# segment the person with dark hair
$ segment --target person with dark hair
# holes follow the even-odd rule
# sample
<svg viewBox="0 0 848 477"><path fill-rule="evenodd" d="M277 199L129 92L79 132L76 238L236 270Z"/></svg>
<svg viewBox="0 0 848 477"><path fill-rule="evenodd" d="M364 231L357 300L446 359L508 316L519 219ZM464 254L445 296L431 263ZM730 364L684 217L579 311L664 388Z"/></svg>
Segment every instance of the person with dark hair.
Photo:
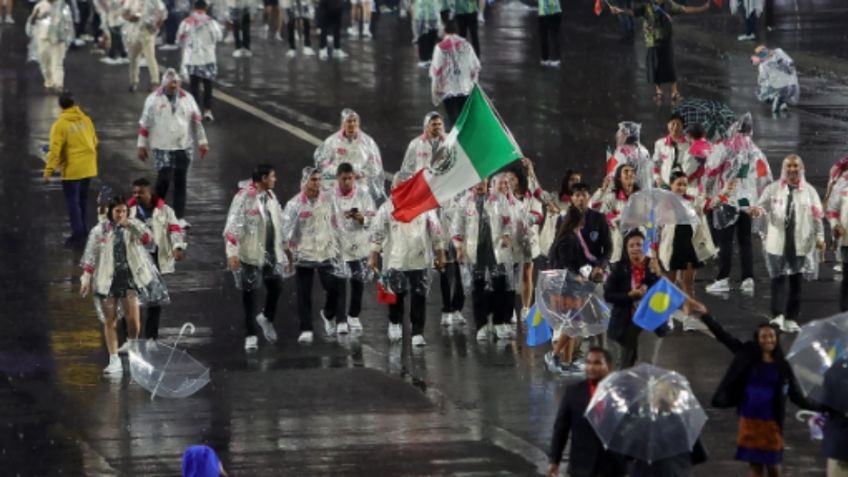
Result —
<svg viewBox="0 0 848 477"><path fill-rule="evenodd" d="M580 232L580 243L589 263L593 267L589 278L599 281L603 279L608 268L613 249L612 238L609 225L604 215L598 211L590 208L590 191L588 183L578 182L571 187L571 207L581 213Z"/></svg>
<svg viewBox="0 0 848 477"><path fill-rule="evenodd" d="M308 57L315 56L315 52L311 45L311 36L310 23L314 22L315 14L315 7L312 0L283 0L283 6L285 10L285 15L287 19L286 29L289 51L285 54L289 58L293 58L297 56L296 34L298 28L302 28L300 35L303 39L303 46L302 51L303 55Z"/></svg>
<svg viewBox="0 0 848 477"><path fill-rule="evenodd" d="M586 417L587 408L599 384L613 369L612 354L604 348L593 347L586 353L585 380L567 386L563 392L554 425L549 453L548 477L556 477L560 475L560 464L570 436L571 446L568 461L568 474L575 477L621 477L627 474L625 462L622 456L606 449Z"/></svg>
<svg viewBox="0 0 848 477"><path fill-rule="evenodd" d="M634 167L629 164L618 168L612 180L612 189L609 189L609 181L605 181L605 184L590 198L590 206L605 216L610 230L612 245L612 251L608 261L612 263L618 262L622 255L622 238L624 231L619 227L620 215L632 194L640 189L636 182L636 172Z"/></svg>
<svg viewBox="0 0 848 477"><path fill-rule="evenodd" d="M653 175L654 167L651 161L651 157L648 151L641 143L641 124L630 121L623 121L618 124L618 129L615 136L616 148L607 160L607 177L614 177L619 168L626 164L634 168L636 175L636 182L642 190L653 188L655 183Z"/></svg>
<svg viewBox="0 0 848 477"><path fill-rule="evenodd" d="M560 181L559 196L559 201L567 208L571 203L572 188L574 185L582 182L582 175L580 172L570 169L568 169Z"/></svg>
<svg viewBox="0 0 848 477"><path fill-rule="evenodd" d="M668 134L655 142L653 156L653 171L655 186L669 189L671 184L670 177L671 173L677 170L683 171L689 168L687 154L689 146L685 133L685 120L680 114L674 113L669 118L666 124Z"/></svg>
<svg viewBox="0 0 848 477"><path fill-rule="evenodd" d="M242 183L230 206L223 235L225 240L228 266L234 275L236 288L242 289L242 301L245 317L245 351L253 351L259 348L253 319L260 325L267 341L274 344L278 339L273 325L278 300L282 291L282 275L292 269L283 250L283 211L273 191L277 180L274 166L260 164L255 167L250 180ZM258 314L254 314L256 295L263 282L266 292L264 309Z"/></svg>
<svg viewBox="0 0 848 477"><path fill-rule="evenodd" d="M213 84L217 74L216 44L223 39L223 33L217 21L207 14L207 5L205 0L196 0L191 15L180 23L177 36L177 40L183 49L182 60L182 66L189 75L191 94L200 104L204 117L208 122L214 120L211 109ZM200 89L202 83L204 93L201 102Z"/></svg>
<svg viewBox="0 0 848 477"><path fill-rule="evenodd" d="M544 218L542 202L537 198L542 194L535 174L532 162L529 158L523 158L520 162L516 162L502 170L509 182L516 205L518 214L517 227L520 240L513 242L513 252L516 263L520 264L520 282L521 318L526 317L533 300L534 280L534 260L542 254L539 242L539 228ZM513 310L512 323L516 325L518 318Z"/></svg>
<svg viewBox="0 0 848 477"><path fill-rule="evenodd" d="M454 125L467 99L478 79L481 66L475 50L467 40L456 34L454 22L449 22L445 29L445 36L435 47L429 71L429 75L431 79L431 94L434 107L444 102L450 128ZM472 12L471 17L471 23L475 29L477 24ZM461 0L467 4L476 4L476 0Z"/></svg>
<svg viewBox="0 0 848 477"><path fill-rule="evenodd" d="M71 235L65 240L65 246L77 247L84 245L88 230L86 217L87 213L89 182L98 175L97 160L97 151L98 139L93 122L74 102L73 96L69 91L59 95L58 103L62 110L57 119L51 127L49 148L47 160L43 173L44 179L47 183L58 168L61 172L62 186L71 226Z"/></svg>
<svg viewBox="0 0 848 477"><path fill-rule="evenodd" d="M422 169L436 165L436 161L441 157L436 155L440 148L445 144L444 123L441 114L435 111L431 111L425 115L423 122L423 132L411 140L406 150L400 171L411 174L415 173Z"/></svg>
<svg viewBox="0 0 848 477"><path fill-rule="evenodd" d="M146 249L154 244L149 228L138 219L130 218L126 198L117 195L110 200L107 214L108 220L98 224L91 230L81 262L83 270L80 287L80 296L85 297L91 292L100 303L105 314L104 331L106 344L110 357L109 365L103 370L106 375L120 375L124 371L118 355L117 317L119 302L123 311L127 326L129 340L137 340L140 332L139 311L139 300L149 304L162 304L169 300L167 290Z"/></svg>
<svg viewBox="0 0 848 477"><path fill-rule="evenodd" d="M163 199L154 195L150 181L144 178L139 178L132 183L132 196L127 203L130 218L136 218L145 223L152 232L154 243L149 249L152 261L162 275L174 273L175 269L175 261L182 260L187 247L186 236L179 224L173 209L167 205ZM147 307L147 317L144 328L144 337L149 340L157 340L161 313L161 308L157 303Z"/></svg>
<svg viewBox="0 0 848 477"><path fill-rule="evenodd" d="M752 340L744 342L728 333L700 302L692 302L693 309L700 314L700 318L719 342L733 352L733 360L720 382L712 399L712 406L720 408L736 408L739 419L736 459L749 463L750 475L775 477L780 475L779 466L783 458L784 445L783 430L786 397L802 409L823 410L817 403L812 403L807 400L796 380L794 374L781 349L778 330L770 324L760 324L754 332Z"/></svg>
<svg viewBox="0 0 848 477"><path fill-rule="evenodd" d="M618 368L622 369L632 367L639 357L639 339L642 329L633 322L633 315L640 301L651 287L659 280L660 270L656 260L645 255L644 248L645 237L637 228L625 235L623 246L626 256L614 265L605 285L604 300L612 306L611 316L606 336L615 344ZM668 325L663 325L655 332L659 337L668 332Z"/></svg>

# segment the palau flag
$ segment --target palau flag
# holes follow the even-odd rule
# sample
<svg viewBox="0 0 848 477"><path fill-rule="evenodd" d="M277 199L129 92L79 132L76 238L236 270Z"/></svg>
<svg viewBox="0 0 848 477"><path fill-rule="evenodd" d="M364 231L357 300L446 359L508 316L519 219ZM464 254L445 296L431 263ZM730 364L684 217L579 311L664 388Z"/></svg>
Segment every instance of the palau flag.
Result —
<svg viewBox="0 0 848 477"><path fill-rule="evenodd" d="M526 342L530 346L536 346L544 344L551 340L552 336L552 331L546 320L544 320L535 303L530 309L526 318L527 328Z"/></svg>
<svg viewBox="0 0 848 477"><path fill-rule="evenodd" d="M667 279L663 277L655 284L651 287L641 301L633 317L634 324L648 331L654 331L662 325L667 322L671 314L682 306L686 299L686 295Z"/></svg>

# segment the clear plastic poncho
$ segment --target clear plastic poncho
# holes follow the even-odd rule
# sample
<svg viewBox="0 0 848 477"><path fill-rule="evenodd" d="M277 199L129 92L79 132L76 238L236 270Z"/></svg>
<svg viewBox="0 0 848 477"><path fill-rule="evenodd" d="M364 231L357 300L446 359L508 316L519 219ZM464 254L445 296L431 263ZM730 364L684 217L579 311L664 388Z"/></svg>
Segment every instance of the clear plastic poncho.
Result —
<svg viewBox="0 0 848 477"><path fill-rule="evenodd" d="M74 25L71 10L67 4L62 0L47 1L41 0L34 8L26 23L25 31L29 39L27 61L40 61L38 51L51 45L63 43L68 47L74 39ZM52 65L39 65L43 68L50 68Z"/></svg>
<svg viewBox="0 0 848 477"><path fill-rule="evenodd" d="M374 278L374 273L367 264L370 249L369 230L376 214L376 209L373 200L366 190L356 185L348 194L343 193L338 186L332 193L333 213L339 232L339 240L343 260L348 263L352 280L364 282L371 282ZM352 216L355 211L363 215L364 221L362 224ZM358 262L358 266L353 266L350 262Z"/></svg>
<svg viewBox="0 0 848 477"><path fill-rule="evenodd" d="M794 61L781 48L769 49L760 45L751 60L758 67L758 76L756 94L758 100L770 102L777 98L789 104L797 104L800 96L800 89Z"/></svg>
<svg viewBox="0 0 848 477"><path fill-rule="evenodd" d="M490 224L492 232L492 239L497 265L493 270L488 270L489 276L483 277L488 285L493 277L502 276L506 277L507 290L515 290L518 284L518 265L521 261L520 248L526 243L527 223L528 218L524 212L522 204L514 196L508 179L505 174L498 174L492 177L489 188L489 198Z"/></svg>
<svg viewBox="0 0 848 477"><path fill-rule="evenodd" d="M311 166L303 169L301 184L301 191L286 203L283 213L282 234L284 242L293 255L295 266L316 268L331 267L333 275L347 279L350 275L349 269L342 256L340 240L340 230L334 212L332 194L320 189L316 197L310 198L307 192L307 182L319 172Z"/></svg>
<svg viewBox="0 0 848 477"><path fill-rule="evenodd" d="M566 336L575 337L591 337L605 332L608 326L611 312L609 306L603 301L602 296L603 291L598 289L597 284L587 280L579 274L566 270L546 270L540 271L536 287L536 303L542 316L553 329L561 329Z"/></svg>
<svg viewBox="0 0 848 477"><path fill-rule="evenodd" d="M445 98L457 96L468 96L477 82L481 67L480 62L470 43L460 36L453 34L447 34L437 45L434 51L429 73L431 80L431 91L432 101L435 106L439 105Z"/></svg>
<svg viewBox="0 0 848 477"><path fill-rule="evenodd" d="M442 118L440 113L432 111L425 115L422 134L411 140L406 150L400 172L411 175L422 169L433 166L434 161L437 162L445 155L438 151L445 146L445 140L446 136L443 133L440 137L433 139L428 136L427 131L430 121L436 117Z"/></svg>
<svg viewBox="0 0 848 477"><path fill-rule="evenodd" d="M413 12L412 23L413 37L417 39L421 35L430 31L442 32L443 27L440 14L441 4L441 0L413 0Z"/></svg>
<svg viewBox="0 0 848 477"><path fill-rule="evenodd" d="M342 128L328 137L316 150L314 154L315 167L320 171L325 190L332 190L336 185L336 170L340 164L346 162L352 165L357 176L359 185L367 190L376 204L381 204L386 198L384 171L380 151L376 142L359 128L353 138L347 138L344 129L344 122L349 118L354 117L359 119L359 115L351 109L347 108L341 112L341 120Z"/></svg>
<svg viewBox="0 0 848 477"><path fill-rule="evenodd" d="M848 413L848 313L841 313L830 317L809 322L803 326L786 356L793 369L795 376L805 395L816 402L823 403L840 413Z"/></svg>
<svg viewBox="0 0 848 477"><path fill-rule="evenodd" d="M607 174L611 179L619 167L626 164L633 166L636 171L636 182L640 189L649 189L654 186L653 169L653 163L650 154L640 141L641 124L628 121L620 122L616 137L616 148L607 160Z"/></svg>
<svg viewBox="0 0 848 477"><path fill-rule="evenodd" d="M122 27L123 38L128 48L139 40L142 34L152 35L156 35L158 31L157 25L165 20L168 14L167 8L161 0L129 0L124 3L124 11L139 18L134 22L126 21Z"/></svg>

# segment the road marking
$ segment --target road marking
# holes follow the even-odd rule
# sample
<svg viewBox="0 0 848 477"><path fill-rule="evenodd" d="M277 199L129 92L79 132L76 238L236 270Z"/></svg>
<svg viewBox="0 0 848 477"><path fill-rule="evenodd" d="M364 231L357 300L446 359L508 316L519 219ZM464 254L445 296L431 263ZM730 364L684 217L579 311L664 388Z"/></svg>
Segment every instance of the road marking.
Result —
<svg viewBox="0 0 848 477"><path fill-rule="evenodd" d="M272 125L289 133L297 138L302 140L317 147L323 143L322 140L299 127L275 117L270 114L243 101L219 90L214 90L213 95L216 98L248 113Z"/></svg>

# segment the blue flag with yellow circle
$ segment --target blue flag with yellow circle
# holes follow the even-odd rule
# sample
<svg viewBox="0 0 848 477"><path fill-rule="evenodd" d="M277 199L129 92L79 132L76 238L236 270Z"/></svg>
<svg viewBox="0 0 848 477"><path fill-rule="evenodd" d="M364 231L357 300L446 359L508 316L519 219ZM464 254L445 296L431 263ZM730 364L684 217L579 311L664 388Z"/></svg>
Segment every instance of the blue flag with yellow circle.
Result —
<svg viewBox="0 0 848 477"><path fill-rule="evenodd" d="M544 344L551 340L552 336L552 331L546 320L542 316L535 303L530 309L526 318L527 328L526 342L530 346L536 346Z"/></svg>
<svg viewBox="0 0 848 477"><path fill-rule="evenodd" d="M662 325L667 322L671 314L682 306L686 299L686 295L667 279L663 277L649 289L641 301L633 317L634 324L648 331L654 331Z"/></svg>

